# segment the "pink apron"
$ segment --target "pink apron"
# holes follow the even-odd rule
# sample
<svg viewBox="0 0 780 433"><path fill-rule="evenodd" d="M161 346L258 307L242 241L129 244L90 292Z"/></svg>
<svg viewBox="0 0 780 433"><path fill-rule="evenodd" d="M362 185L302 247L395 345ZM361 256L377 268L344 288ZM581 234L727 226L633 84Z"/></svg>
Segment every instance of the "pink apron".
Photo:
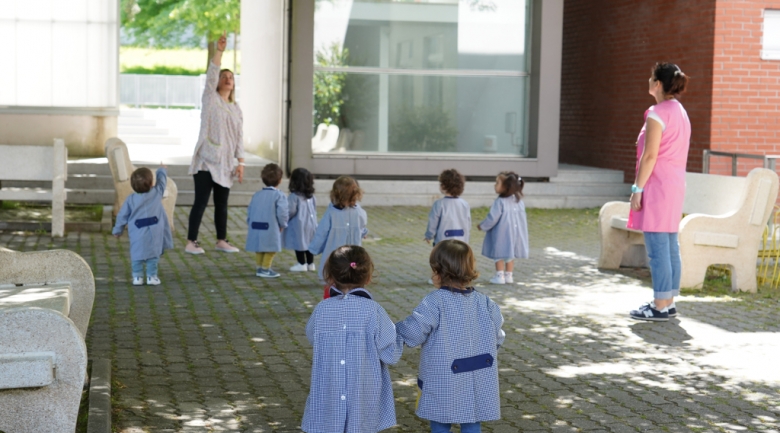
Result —
<svg viewBox="0 0 780 433"><path fill-rule="evenodd" d="M691 132L690 122L686 111L676 99L671 99L650 107L645 113L645 122L637 141L637 161L636 170L639 170L639 162L645 146L646 124L649 112L653 111L662 119L666 127L662 134L658 156L653 172L645 185L642 200L642 209L638 211L630 211L627 227L645 232L657 232L674 233L678 232L682 213L685 190L685 175Z"/></svg>

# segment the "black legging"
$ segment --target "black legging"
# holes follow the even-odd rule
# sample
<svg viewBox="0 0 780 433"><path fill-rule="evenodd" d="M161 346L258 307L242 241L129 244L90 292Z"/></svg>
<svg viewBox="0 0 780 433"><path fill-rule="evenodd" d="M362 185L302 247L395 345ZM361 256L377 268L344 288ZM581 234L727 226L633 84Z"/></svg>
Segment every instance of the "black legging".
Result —
<svg viewBox="0 0 780 433"><path fill-rule="evenodd" d="M308 251L298 251L296 250L295 252L298 263L303 264L312 264L314 259L314 257L312 253L307 250Z"/></svg>
<svg viewBox="0 0 780 433"><path fill-rule="evenodd" d="M195 199L189 217L188 240L194 241L198 239L198 234L203 214L208 204L212 189L214 192L214 203L215 209L214 218L217 234L217 240L226 240L226 235L227 216L228 210L227 208L230 189L213 182L212 177L209 171L199 171L193 176L195 191Z"/></svg>

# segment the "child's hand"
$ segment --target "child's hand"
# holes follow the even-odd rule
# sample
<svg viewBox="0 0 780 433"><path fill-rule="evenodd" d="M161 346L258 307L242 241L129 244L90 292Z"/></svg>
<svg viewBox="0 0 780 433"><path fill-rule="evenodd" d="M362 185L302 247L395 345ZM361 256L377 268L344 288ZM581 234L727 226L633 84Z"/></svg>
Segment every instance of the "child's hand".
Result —
<svg viewBox="0 0 780 433"><path fill-rule="evenodd" d="M284 228L280 227L280 233L283 232Z"/></svg>
<svg viewBox="0 0 780 433"><path fill-rule="evenodd" d="M166 171L168 167L161 161L160 163L160 167L166 169Z"/></svg>
<svg viewBox="0 0 780 433"><path fill-rule="evenodd" d="M478 224L477 229L480 231L482 231L480 224L479 226Z"/></svg>
<svg viewBox="0 0 780 433"><path fill-rule="evenodd" d="M431 244L431 240L426 238L427 239L424 239L425 242L429 244Z"/></svg>
<svg viewBox="0 0 780 433"><path fill-rule="evenodd" d="M121 233L120 234L116 234L112 235L116 238L120 238L121 237Z"/></svg>

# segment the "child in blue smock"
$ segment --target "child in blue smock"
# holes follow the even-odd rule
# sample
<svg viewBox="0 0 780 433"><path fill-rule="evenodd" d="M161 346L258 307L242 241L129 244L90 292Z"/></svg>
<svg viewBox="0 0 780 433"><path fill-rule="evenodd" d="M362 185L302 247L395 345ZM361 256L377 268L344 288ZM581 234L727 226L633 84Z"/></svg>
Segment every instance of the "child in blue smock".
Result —
<svg viewBox="0 0 780 433"><path fill-rule="evenodd" d="M374 266L368 253L361 246L345 245L334 250L320 269L331 286L331 296L316 306L306 326L306 336L313 347L311 385L301 426L302 431L310 433L374 433L394 426L396 422L392 385L388 365L394 364L400 359L404 343L397 337L395 326L383 307L373 300L371 295L365 288L371 281Z"/></svg>
<svg viewBox="0 0 780 433"><path fill-rule="evenodd" d="M440 191L446 196L435 201L429 214L428 224L424 240L429 243L433 241L434 245L446 239L456 239L468 243L470 234L471 222L470 205L459 196L463 193L466 178L455 169L449 169L444 171L439 175Z"/></svg>
<svg viewBox="0 0 780 433"><path fill-rule="evenodd" d="M283 231L283 245L285 249L295 250L296 258L298 263L289 269L293 272L314 271L316 268L313 262L313 254L308 250L317 227L316 202L313 176L306 168L296 168L291 174L289 186L290 192L288 198L289 220L287 228Z"/></svg>
<svg viewBox="0 0 780 433"><path fill-rule="evenodd" d="M491 207L488 216L478 225L478 229L486 231L485 239L483 244L482 255L494 260L496 273L489 281L494 284L512 284L514 259L527 258L529 254L527 220L525 208L522 198L522 192L525 183L515 172L502 172L496 177L495 190L499 195Z"/></svg>
<svg viewBox="0 0 780 433"><path fill-rule="evenodd" d="M281 231L288 225L288 205L286 195L276 188L281 182L283 175L282 169L276 164L266 164L261 173L261 178L266 187L254 194L248 208L247 218L248 232L245 251L256 252L256 276L264 278L276 278L281 275L270 268L277 252L282 251Z"/></svg>
<svg viewBox="0 0 780 433"><path fill-rule="evenodd" d="M497 352L506 337L502 329L503 318L498 306L485 295L475 290L470 283L478 277L474 254L466 243L456 240L444 240L436 245L430 255L429 261L436 290L426 296L409 317L395 325L398 333L408 347L421 346L418 379L419 396L416 415L430 421L432 433L450 433L452 424L460 424L461 433L477 433L481 431L481 422L501 419L498 375Z"/></svg>
<svg viewBox="0 0 780 433"><path fill-rule="evenodd" d="M167 182L167 171L163 166L156 171L156 185L154 175L150 169L144 167L135 170L130 177L131 186L135 192L126 199L117 215L116 222L112 232L114 236L120 237L126 225L128 229L133 280L132 285L137 286L143 285L144 265L146 265L146 285L157 285L161 284L158 274L158 265L159 259L165 249L171 249L173 246L171 229L162 204L163 195L165 191Z"/></svg>
<svg viewBox="0 0 780 433"><path fill-rule="evenodd" d="M330 195L331 202L317 227L314 237L309 245L309 251L314 254L322 254L318 276L323 279L322 266L332 251L343 245L361 245L363 239L368 234L366 213L358 204L362 197L362 192L356 180L348 176L341 176L335 180Z"/></svg>

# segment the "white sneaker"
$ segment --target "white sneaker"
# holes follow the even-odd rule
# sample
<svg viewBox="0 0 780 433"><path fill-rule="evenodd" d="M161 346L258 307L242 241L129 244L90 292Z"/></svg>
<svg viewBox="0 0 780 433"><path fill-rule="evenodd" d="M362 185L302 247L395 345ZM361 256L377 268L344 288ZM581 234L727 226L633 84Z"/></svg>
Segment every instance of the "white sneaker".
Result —
<svg viewBox="0 0 780 433"><path fill-rule="evenodd" d="M147 285L154 286L160 285L161 283L160 279L156 275L154 276L149 276L146 281Z"/></svg>
<svg viewBox="0 0 780 433"><path fill-rule="evenodd" d="M308 271L316 271L316 267L314 263L310 263L312 264L308 264L307 269L308 267Z"/></svg>
<svg viewBox="0 0 780 433"><path fill-rule="evenodd" d="M506 284L513 284L513 274L505 271L503 274L504 278Z"/></svg>
<svg viewBox="0 0 780 433"><path fill-rule="evenodd" d="M500 285L506 284L506 281L504 277L504 273L500 271L497 271L495 275L488 281L493 284L502 284Z"/></svg>
<svg viewBox="0 0 780 433"><path fill-rule="evenodd" d="M218 251L219 251L227 253L236 253L240 251L238 248L230 244L229 241L225 240L219 240L214 248Z"/></svg>
<svg viewBox="0 0 780 433"><path fill-rule="evenodd" d="M292 272L305 272L308 270L308 266L306 264L302 264L298 263L288 269Z"/></svg>
<svg viewBox="0 0 780 433"><path fill-rule="evenodd" d="M205 253L205 250L202 248L197 240L193 241L188 241L186 246L185 249L185 253L196 255L203 254Z"/></svg>
<svg viewBox="0 0 780 433"><path fill-rule="evenodd" d="M144 284L144 281L143 277L133 277L132 285L135 286L140 286Z"/></svg>

